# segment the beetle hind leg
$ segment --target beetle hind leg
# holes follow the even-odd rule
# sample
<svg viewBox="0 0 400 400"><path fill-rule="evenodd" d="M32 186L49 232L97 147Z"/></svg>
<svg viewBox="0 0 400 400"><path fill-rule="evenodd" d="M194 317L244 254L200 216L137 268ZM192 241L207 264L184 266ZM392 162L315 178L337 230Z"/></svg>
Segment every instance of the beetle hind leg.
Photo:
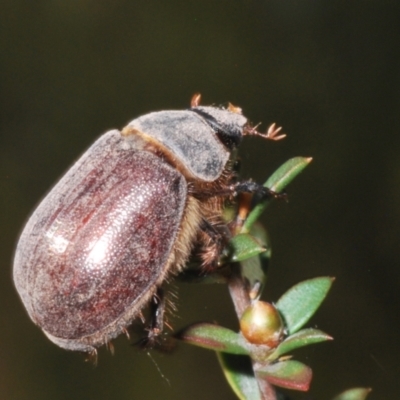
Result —
<svg viewBox="0 0 400 400"><path fill-rule="evenodd" d="M172 329L166 320L165 316L167 308L174 308L169 297L164 294L164 290L162 288L158 288L156 292L153 296L150 303L150 322L145 329L148 335L144 337L136 344L143 349L155 349L164 352L170 352L173 347L173 343L165 339L162 335L164 327L165 326Z"/></svg>
<svg viewBox="0 0 400 400"><path fill-rule="evenodd" d="M147 333L147 337L142 338L139 343L140 347L147 348L151 348L156 347L158 343L163 330L164 323L165 305L165 299L163 291L161 288L158 288L156 292L153 296L150 303L150 311L151 319L149 324L146 329Z"/></svg>

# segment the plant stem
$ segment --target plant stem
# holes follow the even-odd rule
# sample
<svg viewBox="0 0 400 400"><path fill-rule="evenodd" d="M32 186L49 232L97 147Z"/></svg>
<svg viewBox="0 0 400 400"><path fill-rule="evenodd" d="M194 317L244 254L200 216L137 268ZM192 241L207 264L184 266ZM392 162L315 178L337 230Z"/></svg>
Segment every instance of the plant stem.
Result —
<svg viewBox="0 0 400 400"><path fill-rule="evenodd" d="M240 319L243 313L250 304L251 302L248 288L244 279L241 272L241 267L239 263L232 263L231 268L231 274L228 280L228 287L230 295L234 305L235 311L237 315L238 319ZM275 390L273 386L264 379L259 379L255 373L255 375L260 391L260 395L262 400L277 400L278 398ZM253 368L253 372L255 362L252 360Z"/></svg>

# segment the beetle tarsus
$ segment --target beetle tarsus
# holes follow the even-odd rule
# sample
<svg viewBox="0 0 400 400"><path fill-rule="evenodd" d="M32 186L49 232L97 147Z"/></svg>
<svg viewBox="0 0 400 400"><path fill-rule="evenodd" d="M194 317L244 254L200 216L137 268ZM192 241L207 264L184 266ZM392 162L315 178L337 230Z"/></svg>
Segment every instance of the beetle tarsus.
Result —
<svg viewBox="0 0 400 400"><path fill-rule="evenodd" d="M257 131L257 129L260 124L260 123L253 127L249 126L244 132L245 135L253 135L263 137L263 138L276 141L284 139L287 135L283 133L279 134L281 132L282 128L283 127L277 127L276 123L272 123L269 127L267 131L264 133Z"/></svg>
<svg viewBox="0 0 400 400"><path fill-rule="evenodd" d="M163 291L161 288L158 288L156 293L153 296L150 305L151 321L147 329L147 337L141 339L139 342L140 347L145 348L151 348L156 347L159 343L159 339L161 334L163 330L164 323L165 305L165 299Z"/></svg>
<svg viewBox="0 0 400 400"><path fill-rule="evenodd" d="M287 196L286 192L279 193L272 190L251 180L240 182L235 184L231 187L234 194L237 195L241 193L250 193L255 195L259 197L264 200L269 198L282 199L287 201Z"/></svg>

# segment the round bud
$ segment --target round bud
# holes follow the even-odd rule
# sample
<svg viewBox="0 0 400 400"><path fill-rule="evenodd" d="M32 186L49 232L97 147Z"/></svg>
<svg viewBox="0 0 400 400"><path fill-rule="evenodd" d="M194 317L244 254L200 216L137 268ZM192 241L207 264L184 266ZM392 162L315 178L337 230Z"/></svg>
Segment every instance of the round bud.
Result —
<svg viewBox="0 0 400 400"><path fill-rule="evenodd" d="M282 339L284 331L284 325L281 317L277 309L272 304L261 301L254 301L244 312L240 320L240 328L243 335L250 343L260 345L266 345L272 348L277 346Z"/></svg>

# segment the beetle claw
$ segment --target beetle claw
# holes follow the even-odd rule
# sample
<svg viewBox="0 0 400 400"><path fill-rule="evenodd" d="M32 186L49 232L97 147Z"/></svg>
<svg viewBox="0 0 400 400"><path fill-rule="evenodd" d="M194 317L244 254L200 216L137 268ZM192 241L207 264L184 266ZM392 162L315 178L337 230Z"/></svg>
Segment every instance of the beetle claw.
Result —
<svg viewBox="0 0 400 400"><path fill-rule="evenodd" d="M276 123L272 123L269 127L267 131L264 133L257 131L257 127L261 124L259 123L253 127L250 126L249 128L245 130L244 134L249 135L254 135L262 137L266 139L272 140L276 141L281 140L287 136L287 135L283 133L279 135L277 135L281 132L282 128L283 127L278 127L277 128Z"/></svg>
<svg viewBox="0 0 400 400"><path fill-rule="evenodd" d="M277 128L276 123L272 123L268 129L266 135L264 136L268 139L277 141L282 139L286 137L286 134L277 135L280 131L281 133L282 127L278 127Z"/></svg>

